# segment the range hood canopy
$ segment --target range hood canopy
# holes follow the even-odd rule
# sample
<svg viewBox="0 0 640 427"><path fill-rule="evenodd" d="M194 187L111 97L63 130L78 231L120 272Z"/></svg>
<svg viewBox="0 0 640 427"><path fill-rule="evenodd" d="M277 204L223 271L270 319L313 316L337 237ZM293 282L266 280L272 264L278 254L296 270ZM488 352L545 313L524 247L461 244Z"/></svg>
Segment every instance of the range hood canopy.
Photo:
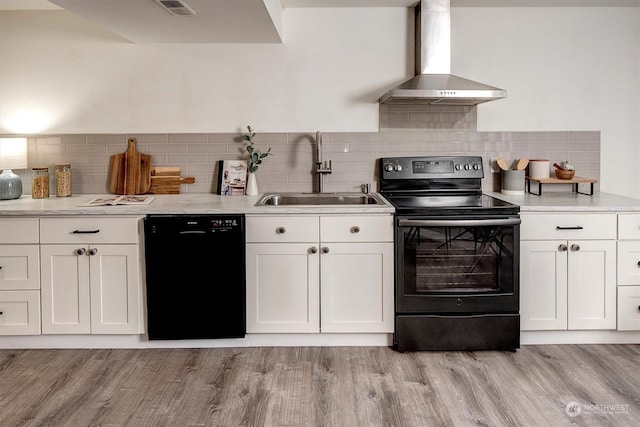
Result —
<svg viewBox="0 0 640 427"><path fill-rule="evenodd" d="M490 101L505 98L507 94L505 90L470 80L450 74L451 62L451 33L450 0L423 0L416 6L416 70L417 76L392 89L380 98L380 103L387 104L426 104L449 105L466 105L471 106Z"/></svg>

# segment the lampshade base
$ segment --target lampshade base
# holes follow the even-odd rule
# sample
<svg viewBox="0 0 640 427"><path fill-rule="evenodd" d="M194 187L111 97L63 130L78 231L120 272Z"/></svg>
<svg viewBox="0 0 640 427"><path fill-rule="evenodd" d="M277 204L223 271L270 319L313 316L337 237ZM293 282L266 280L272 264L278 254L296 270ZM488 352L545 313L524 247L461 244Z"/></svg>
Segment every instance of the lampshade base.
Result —
<svg viewBox="0 0 640 427"><path fill-rule="evenodd" d="M9 169L5 169L0 175L0 200L4 200L15 199L20 198L22 194L22 181L20 177L14 173Z"/></svg>

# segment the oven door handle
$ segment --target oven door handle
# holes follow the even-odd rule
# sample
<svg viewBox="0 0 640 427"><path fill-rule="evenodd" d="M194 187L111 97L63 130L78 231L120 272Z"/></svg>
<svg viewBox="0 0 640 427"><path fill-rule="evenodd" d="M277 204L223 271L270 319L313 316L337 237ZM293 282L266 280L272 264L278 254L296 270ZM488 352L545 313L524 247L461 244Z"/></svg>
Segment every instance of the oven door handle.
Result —
<svg viewBox="0 0 640 427"><path fill-rule="evenodd" d="M423 227L457 226L469 227L482 226L514 225L521 224L520 218L507 218L505 219L488 219L466 220L463 219L459 220L420 220L400 219L397 224L402 227Z"/></svg>

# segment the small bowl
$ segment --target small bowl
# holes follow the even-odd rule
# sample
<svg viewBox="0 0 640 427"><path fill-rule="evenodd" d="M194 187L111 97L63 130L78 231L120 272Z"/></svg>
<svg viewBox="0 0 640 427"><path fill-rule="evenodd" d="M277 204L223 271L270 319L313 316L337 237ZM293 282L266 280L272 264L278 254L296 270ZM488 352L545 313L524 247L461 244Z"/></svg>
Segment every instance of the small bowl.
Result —
<svg viewBox="0 0 640 427"><path fill-rule="evenodd" d="M569 180L573 178L575 174L575 170L560 170L556 169L555 172L556 176L558 179Z"/></svg>

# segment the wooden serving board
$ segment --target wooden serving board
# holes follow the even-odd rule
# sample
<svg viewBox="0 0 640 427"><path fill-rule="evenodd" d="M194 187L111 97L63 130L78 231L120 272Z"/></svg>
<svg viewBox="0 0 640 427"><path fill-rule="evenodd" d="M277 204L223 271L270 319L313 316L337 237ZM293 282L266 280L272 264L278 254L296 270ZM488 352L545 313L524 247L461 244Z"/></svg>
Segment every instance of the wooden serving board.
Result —
<svg viewBox="0 0 640 427"><path fill-rule="evenodd" d="M128 139L128 149L123 153L111 156L109 189L112 193L121 195L144 194L148 192L151 186L151 170L152 156L139 153L136 148L137 139L133 137Z"/></svg>
<svg viewBox="0 0 640 427"><path fill-rule="evenodd" d="M195 177L180 177L180 167L156 167L151 169L151 185L148 193L157 194L180 194L180 184L190 184L195 182Z"/></svg>

